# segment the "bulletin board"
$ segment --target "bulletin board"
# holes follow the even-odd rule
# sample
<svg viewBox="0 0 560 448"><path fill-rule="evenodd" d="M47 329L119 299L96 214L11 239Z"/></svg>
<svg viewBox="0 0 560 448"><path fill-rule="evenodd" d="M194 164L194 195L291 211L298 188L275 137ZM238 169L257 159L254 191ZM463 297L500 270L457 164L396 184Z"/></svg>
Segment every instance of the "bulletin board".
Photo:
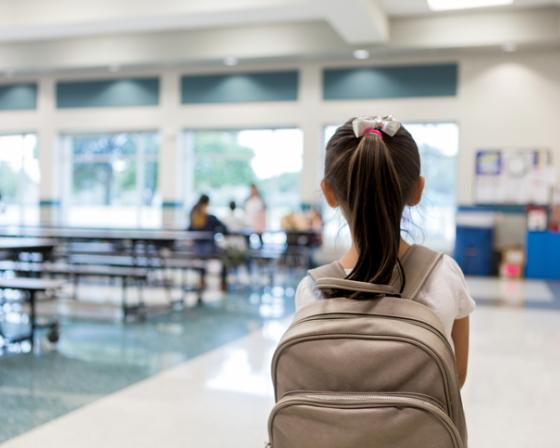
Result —
<svg viewBox="0 0 560 448"><path fill-rule="evenodd" d="M477 151L476 156L475 199L478 204L526 205L531 204L546 205L550 203L552 188L555 182L555 173L552 160L552 151L544 149L487 149Z"/></svg>

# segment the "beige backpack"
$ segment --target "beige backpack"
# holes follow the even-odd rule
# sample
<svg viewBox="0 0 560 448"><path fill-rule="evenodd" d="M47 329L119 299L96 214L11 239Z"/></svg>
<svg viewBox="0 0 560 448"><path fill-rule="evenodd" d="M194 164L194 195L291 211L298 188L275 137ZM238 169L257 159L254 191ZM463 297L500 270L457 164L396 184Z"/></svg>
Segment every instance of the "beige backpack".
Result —
<svg viewBox="0 0 560 448"><path fill-rule="evenodd" d="M454 353L445 336L439 319L430 309L413 300L443 256L424 247L415 245L410 248L401 261L405 275L404 289L401 294L393 285L377 285L347 280L344 268L336 262L308 272L320 290L346 291L340 297L317 301L301 309L278 345L272 363L272 375L275 388L276 404L269 418L269 447L277 448L467 448L467 435L456 370ZM365 292L362 299L347 299L354 292Z"/></svg>

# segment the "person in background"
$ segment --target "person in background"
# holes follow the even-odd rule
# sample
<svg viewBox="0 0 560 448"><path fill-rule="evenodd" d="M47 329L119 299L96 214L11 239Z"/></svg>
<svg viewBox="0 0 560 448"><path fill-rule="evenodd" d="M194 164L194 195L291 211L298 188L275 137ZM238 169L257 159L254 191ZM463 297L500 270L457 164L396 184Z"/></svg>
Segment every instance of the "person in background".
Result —
<svg viewBox="0 0 560 448"><path fill-rule="evenodd" d="M254 231L259 237L261 247L262 245L262 235L266 229L266 206L262 197L256 185L251 183L250 188L250 195L246 200L244 206L247 222L252 231Z"/></svg>
<svg viewBox="0 0 560 448"><path fill-rule="evenodd" d="M190 224L188 230L191 231L203 231L215 233L227 233L227 227L215 216L208 213L208 211L210 200L208 195L202 194L197 202L192 209L190 215Z"/></svg>
<svg viewBox="0 0 560 448"><path fill-rule="evenodd" d="M237 208L236 202L232 200L229 204L230 211L228 215L223 218L223 222L231 233L236 233L241 232L247 228L247 222L243 210Z"/></svg>
<svg viewBox="0 0 560 448"><path fill-rule="evenodd" d="M223 257L222 261L229 271L235 274L235 281L239 286L240 272L239 267L246 266L247 272L251 273L251 264L248 249L250 245L250 236L246 231L248 226L243 211L237 208L236 202L232 200L229 204L229 213L223 219L224 224L228 227L228 234L221 240L217 241L218 246L223 250Z"/></svg>
<svg viewBox="0 0 560 448"><path fill-rule="evenodd" d="M202 194L199 199L190 212L190 224L187 231L193 231L208 232L212 234L207 238L198 238L194 240L193 248L196 255L204 257L209 255L214 257L217 249L216 245L214 235L218 233L227 234L228 229L217 217L208 213L210 200L208 195ZM225 264L222 264L221 277L221 285L223 291L227 290L227 268ZM205 289L206 287L205 273L202 278L200 288Z"/></svg>

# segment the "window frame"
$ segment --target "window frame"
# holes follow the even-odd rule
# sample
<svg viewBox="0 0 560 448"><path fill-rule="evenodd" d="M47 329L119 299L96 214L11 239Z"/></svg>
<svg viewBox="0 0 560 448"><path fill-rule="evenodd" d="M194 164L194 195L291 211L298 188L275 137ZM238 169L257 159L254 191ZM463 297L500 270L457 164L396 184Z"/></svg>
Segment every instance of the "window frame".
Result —
<svg viewBox="0 0 560 448"><path fill-rule="evenodd" d="M218 133L223 132L262 131L297 130L301 131L302 143L302 169L298 174L298 193L301 204L301 198L300 187L304 175L305 145L305 130L300 124L294 123L277 125L269 124L263 125L262 123L257 125L245 124L237 126L213 127L202 126L198 127L183 127L180 132L180 137L179 146L180 150L179 161L181 167L185 167L185 176L179 187L182 200L185 205L185 213L189 210L196 201L194 185L194 161L195 163L194 145L188 141L192 134L198 132L214 132Z"/></svg>
<svg viewBox="0 0 560 448"><path fill-rule="evenodd" d="M158 208L160 217L157 225L146 225L143 216L144 203L143 199L146 177L146 163L155 162L159 172L161 161L162 147L160 130L148 128L133 130L121 129L99 130L76 130L59 132L58 139L60 149L60 159L63 170L61 192L61 211L63 224L72 227L80 227L80 224L72 224L70 220L70 210L73 206L72 202L73 188L73 169L75 163L90 163L109 162L113 160L114 156L109 154L77 155L73 154L72 138L93 138L97 136L113 136L121 134L128 134L135 137L152 135L157 139L158 151L154 154L147 154L144 138L140 138L135 144L135 150L133 154L125 154L124 158L136 164L135 199L134 211L135 215L135 223L131 228L139 229L162 228L162 216L161 203ZM106 224L90 226L97 228L127 228ZM157 194L161 195L159 175L155 190Z"/></svg>

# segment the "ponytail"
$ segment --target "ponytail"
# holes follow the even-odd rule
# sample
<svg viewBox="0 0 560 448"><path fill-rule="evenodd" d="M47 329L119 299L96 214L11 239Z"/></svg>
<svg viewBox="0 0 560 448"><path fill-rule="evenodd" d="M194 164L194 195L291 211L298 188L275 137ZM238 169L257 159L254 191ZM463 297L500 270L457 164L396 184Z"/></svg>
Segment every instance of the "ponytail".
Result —
<svg viewBox="0 0 560 448"><path fill-rule="evenodd" d="M366 134L361 139L349 162L347 195L346 202L353 205L348 212L348 219L359 255L357 263L348 279L388 285L391 280L399 255L401 219L404 206L400 180L390 150L376 134Z"/></svg>

